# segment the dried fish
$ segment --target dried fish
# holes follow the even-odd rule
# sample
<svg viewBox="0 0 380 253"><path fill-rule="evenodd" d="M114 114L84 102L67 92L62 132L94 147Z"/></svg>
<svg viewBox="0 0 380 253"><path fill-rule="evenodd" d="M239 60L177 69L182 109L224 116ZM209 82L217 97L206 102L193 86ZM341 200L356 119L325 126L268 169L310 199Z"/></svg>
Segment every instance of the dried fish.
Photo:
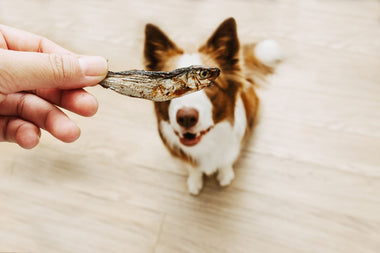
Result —
<svg viewBox="0 0 380 253"><path fill-rule="evenodd" d="M166 101L187 94L200 90L211 85L214 80L220 75L220 69L211 67L193 65L188 67L176 69L170 72L160 71L154 71L134 70L118 72L113 72L109 71L105 79L99 83L105 88L108 88L119 93L124 95L152 100L158 102Z"/></svg>

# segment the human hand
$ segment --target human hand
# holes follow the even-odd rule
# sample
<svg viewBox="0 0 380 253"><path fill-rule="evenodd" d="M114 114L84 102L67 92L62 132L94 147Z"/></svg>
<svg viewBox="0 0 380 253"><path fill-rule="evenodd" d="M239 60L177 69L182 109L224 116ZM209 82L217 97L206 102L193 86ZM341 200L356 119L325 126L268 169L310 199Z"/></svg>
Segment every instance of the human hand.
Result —
<svg viewBox="0 0 380 253"><path fill-rule="evenodd" d="M61 107L83 116L91 116L96 113L98 106L97 100L82 88L89 86L93 86L105 78L108 68L106 60L98 56L83 56L77 55L61 47L47 39L30 33L6 26L0 24L0 141L16 142L23 148L33 148L38 144L42 129L48 131L55 137L64 142L74 142L80 135L80 130L72 120L57 107Z"/></svg>

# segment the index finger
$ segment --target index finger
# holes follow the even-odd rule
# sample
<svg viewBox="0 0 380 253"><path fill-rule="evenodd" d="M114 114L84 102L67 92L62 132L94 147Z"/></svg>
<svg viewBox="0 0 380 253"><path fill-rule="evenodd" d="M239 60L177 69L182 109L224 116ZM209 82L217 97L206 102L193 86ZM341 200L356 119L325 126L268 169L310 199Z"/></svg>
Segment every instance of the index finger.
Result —
<svg viewBox="0 0 380 253"><path fill-rule="evenodd" d="M47 53L68 54L73 54L72 52L66 49L61 47L53 42L41 36L30 33L25 31L0 24L0 48L18 51L22 51L37 52Z"/></svg>

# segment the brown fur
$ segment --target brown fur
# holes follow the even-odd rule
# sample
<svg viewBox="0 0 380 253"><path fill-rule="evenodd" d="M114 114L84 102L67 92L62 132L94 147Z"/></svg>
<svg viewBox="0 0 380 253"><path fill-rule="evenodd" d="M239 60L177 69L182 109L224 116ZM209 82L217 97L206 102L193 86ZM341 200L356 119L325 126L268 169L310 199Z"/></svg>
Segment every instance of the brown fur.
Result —
<svg viewBox="0 0 380 253"><path fill-rule="evenodd" d="M240 46L236 29L236 23L233 18L229 18L222 23L215 31L205 44L199 48L199 52L204 65L209 66L216 66L221 69L221 73L214 86L206 88L205 91L210 100L213 105L213 119L215 124L225 120L234 124L234 113L237 96L241 96L245 108L247 119L247 128L245 136L247 136L250 131L253 127L259 101L254 89L253 80L250 76L246 76L246 73L253 74L252 71L259 72L262 76L272 72L273 70L258 61L253 52L254 44L248 45L243 47L243 63L248 71L243 73L240 63ZM146 25L144 54L146 70L174 70L177 59L185 52L173 42L157 27L151 24ZM162 120L169 121L168 108L171 102L155 102L155 110L158 123ZM197 163L194 159L190 157L178 147L171 147L160 131L161 138L172 154L194 165Z"/></svg>
<svg viewBox="0 0 380 253"><path fill-rule="evenodd" d="M178 48L157 26L151 24L147 24L145 30L145 44L144 49L145 63L146 69L154 71L164 70L167 59L169 59L176 55L183 54L183 50Z"/></svg>
<svg viewBox="0 0 380 253"><path fill-rule="evenodd" d="M263 79L268 75L273 73L274 72L274 68L270 66L268 66L264 64L258 60L254 53L254 49L256 45L255 43L251 43L253 44L248 44L243 46L243 56L245 68L245 72L244 75L246 76L247 80L253 84L255 83L254 81L254 77L256 78Z"/></svg>

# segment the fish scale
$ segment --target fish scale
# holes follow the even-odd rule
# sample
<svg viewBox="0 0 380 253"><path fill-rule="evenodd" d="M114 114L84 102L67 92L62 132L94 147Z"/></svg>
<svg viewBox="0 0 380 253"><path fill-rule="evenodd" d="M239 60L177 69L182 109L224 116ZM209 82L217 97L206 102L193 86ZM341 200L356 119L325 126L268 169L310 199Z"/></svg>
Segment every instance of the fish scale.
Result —
<svg viewBox="0 0 380 253"><path fill-rule="evenodd" d="M188 67L176 69L170 72L162 71L155 71L135 70L116 72L109 71L105 79L99 83L102 87L110 89L123 95L151 100L157 102L167 101L181 96L187 94L198 91L211 85L214 80L220 75L220 68L194 65Z"/></svg>

